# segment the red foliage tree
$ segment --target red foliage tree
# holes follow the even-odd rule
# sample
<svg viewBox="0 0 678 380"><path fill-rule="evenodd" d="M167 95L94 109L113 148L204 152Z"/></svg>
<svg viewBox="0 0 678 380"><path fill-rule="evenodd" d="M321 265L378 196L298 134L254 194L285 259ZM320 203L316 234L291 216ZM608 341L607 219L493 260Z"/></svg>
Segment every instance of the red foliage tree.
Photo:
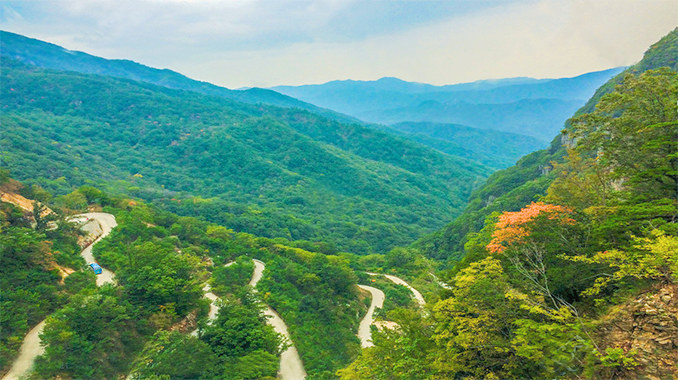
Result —
<svg viewBox="0 0 678 380"><path fill-rule="evenodd" d="M493 239L486 247L489 252L494 253L502 253L510 246L523 242L525 238L529 236L529 231L527 224L539 216L544 215L549 219L558 220L562 223L567 224L574 224L575 220L569 217L572 210L567 207L539 202L534 202L529 205L516 212L505 212L499 216L499 221L495 224L496 229L493 234Z"/></svg>

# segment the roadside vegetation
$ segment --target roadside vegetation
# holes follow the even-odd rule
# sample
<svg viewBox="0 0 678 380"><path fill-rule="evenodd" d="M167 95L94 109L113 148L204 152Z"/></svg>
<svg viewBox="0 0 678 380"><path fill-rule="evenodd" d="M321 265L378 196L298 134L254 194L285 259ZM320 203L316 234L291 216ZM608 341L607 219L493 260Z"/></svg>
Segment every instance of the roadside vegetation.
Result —
<svg viewBox="0 0 678 380"><path fill-rule="evenodd" d="M3 203L3 238L12 243L3 246L9 270L19 264L11 252L26 258L37 274L27 276L31 282L10 276L3 277L8 289L22 287L18 294L33 291L36 302L21 306L28 314L13 314L15 330L3 329L6 334L5 365L9 363L28 328L49 315L42 339L48 350L36 361L34 377L111 378L129 374L136 378L181 374L190 378L222 377L236 379L276 377L283 340L266 322L261 310L264 302L274 307L290 327L292 338L300 352L309 375L315 378L331 378L336 370L349 363L359 352L359 344L354 331L365 306L356 298L356 279L345 258L305 249L331 250L330 245L254 237L190 217L181 217L138 201L110 196L89 185L59 198L56 203L69 205L72 213L95 207L114 214L118 223L109 236L94 246L94 256L102 266L115 272L116 285L109 284L97 288L89 271L77 271L61 284L55 270L47 271L44 265L31 264L31 260L44 261L46 257L64 255L59 249L69 248L69 261L81 260L75 241L78 231L68 224L71 235L61 235L63 230L39 231L31 228L25 216L11 205ZM203 284L209 281L221 298L219 315L213 323L205 323L209 301L203 297ZM256 294L247 285L252 274L251 258L259 258L268 264ZM13 293L3 292L6 304L20 310ZM46 233L57 242L45 245ZM181 361L198 364L190 366L176 366ZM14 236L21 236L22 245L14 241ZM26 270L12 272L26 276ZM188 333L198 329L197 337ZM226 268L225 263L236 260Z"/></svg>
<svg viewBox="0 0 678 380"><path fill-rule="evenodd" d="M31 210L0 201L0 308L0 344L0 370L5 374L30 328L47 319L41 338L46 348L28 378L137 379L275 379L285 343L263 316L264 303L277 311L286 323L310 379L672 378L677 376L678 242L678 32L677 28L650 49L642 61L608 83L568 123L549 149L528 155L511 168L496 173L471 194L477 180L487 174L481 166L434 153L418 145L364 127L336 123L303 111L255 106L118 79L44 70L3 58L3 144L9 147L1 162L25 168L26 185L16 182L8 170L0 169L0 192L18 193L33 204ZM67 217L92 210L114 214L119 225L92 249L97 262L115 273L116 283L96 287L95 276L81 257L82 233ZM355 331L370 302L356 284L372 285L384 291L387 300L377 316L393 328L371 330L374 347L362 349ZM408 246L412 239L455 215L470 193L471 199L462 215L443 229ZM389 281L383 274L400 276L426 296L424 307L413 300L409 289ZM249 286L254 258L267 264L255 293ZM219 296L217 317L208 321L209 301L204 295L206 283Z"/></svg>
<svg viewBox="0 0 678 380"><path fill-rule="evenodd" d="M73 226L64 222L62 214L55 214L38 219L37 224L33 212L28 212L10 203L0 202L0 288L2 292L0 296L0 355L0 371L4 372L16 355L26 333L48 315L66 303L70 297L83 289L94 287L94 274L82 270L86 262L79 256L80 248L77 244L79 233ZM0 193L16 191L30 197L31 191L17 182L10 179L9 172L0 169ZM61 219L56 229L47 228L47 220ZM64 279L61 271L76 272Z"/></svg>

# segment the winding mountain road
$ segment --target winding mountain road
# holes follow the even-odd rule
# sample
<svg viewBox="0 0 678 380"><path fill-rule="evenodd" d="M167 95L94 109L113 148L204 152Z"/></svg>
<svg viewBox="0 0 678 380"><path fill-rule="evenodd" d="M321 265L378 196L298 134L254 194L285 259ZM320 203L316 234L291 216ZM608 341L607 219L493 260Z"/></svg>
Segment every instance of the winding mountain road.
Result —
<svg viewBox="0 0 678 380"><path fill-rule="evenodd" d="M272 308L267 305L264 314L270 317L268 322L274 329L277 333L281 334L289 341L290 345L281 355L279 377L284 380L297 380L304 379L307 375L297 349L292 343L291 337L286 325L280 316ZM263 276L263 272L265 268L265 264L261 260L253 259L255 266L252 278L249 284L256 292L256 286Z"/></svg>
<svg viewBox="0 0 678 380"><path fill-rule="evenodd" d="M276 332L284 336L290 344L286 350L281 353L279 376L282 380L297 380L304 379L307 375L305 371L299 354L295 346L291 344L292 342L287 326L279 315L270 307L267 304L264 313L267 317L267 323L273 327ZM254 267L253 273L250 281L248 285L252 287L253 291L256 292L256 286L263 276L263 272L265 269L265 265L261 260L253 259ZM202 289L206 292L205 297L211 300L210 309L207 320L211 321L215 319L218 312L218 308L215 303L219 298L212 292L208 284ZM224 266L230 266L235 262L229 262ZM197 329L191 333L197 335Z"/></svg>
<svg viewBox="0 0 678 380"><path fill-rule="evenodd" d="M92 251L93 246L108 235L117 225L115 218L113 215L106 213L87 213L78 215L71 220L75 220L85 218L89 221L93 220L99 223L102 233L97 239L84 249L81 253L82 256L88 264L96 262L93 256ZM97 286L101 286L107 283L114 283L114 273L107 269L102 267L102 273L96 277ZM82 228L87 231L89 223L85 223Z"/></svg>
<svg viewBox="0 0 678 380"><path fill-rule="evenodd" d="M371 293L372 301L365 316L360 322L358 332L358 336L361 342L362 348L375 346L374 345L371 340L371 330L370 326L374 323L374 312L376 308L382 308L385 297L384 292L376 288L365 285L357 285L362 289Z"/></svg>
<svg viewBox="0 0 678 380"><path fill-rule="evenodd" d="M398 277L392 275L384 274L384 276L395 284L402 285L408 288L412 293L416 302L422 307L427 303L421 293L402 279Z"/></svg>
<svg viewBox="0 0 678 380"><path fill-rule="evenodd" d="M365 316L360 322L358 332L358 336L361 341L361 345L363 348L375 346L374 345L371 340L371 330L370 326L374 323L374 311L378 308L382 308L385 300L385 294L380 289L365 285L357 285L362 289L370 292L372 300L371 304ZM378 276L382 275L396 284L405 286L411 291L415 300L420 307L424 306L426 302L421 293L399 277L392 275L369 272L364 272L369 275L374 276Z"/></svg>
<svg viewBox="0 0 678 380"><path fill-rule="evenodd" d="M396 276L392 275L379 273L369 272L364 272L371 276L378 276L382 275L394 283L400 285L407 287L411 292L416 302L422 307L427 303L424 298L420 292L414 288L408 283L402 279Z"/></svg>
<svg viewBox="0 0 678 380"><path fill-rule="evenodd" d="M291 343L281 355L279 377L284 380L294 380L303 379L307 376L297 349L292 343L288 328L277 312L267 305L264 314L269 316L268 322L276 332L284 336ZM32 366L36 357L44 353L44 347L40 346L40 337L45 325L45 319L27 333L21 346L19 355L14 362L9 372L4 376L2 380L14 380L26 375ZM88 213L75 216L70 220L82 222L81 228L90 233L102 232L100 236L80 252L87 264L95 262L92 252L93 246L107 236L117 225L114 215L106 213ZM362 347L372 347L370 326L374 323L374 313L377 308L383 307L385 296L383 291L367 285L357 285L362 289L370 292L372 301L365 316L360 322L358 332ZM420 306L424 305L425 301L422 295L405 281L396 276L383 274L388 279L397 284L405 286L411 291L415 299ZM256 286L263 276L265 265L262 261L253 259L255 267L249 284L256 293ZM212 321L216 318L218 311L216 304L218 297L212 292L209 285L204 285L205 297L211 300L208 320ZM102 267L102 274L96 276L97 287L108 283L114 283L114 273ZM376 273L366 272L370 275L382 275ZM225 265L230 266L233 261Z"/></svg>
<svg viewBox="0 0 678 380"><path fill-rule="evenodd" d="M44 347L40 345L40 340L39 336L42 332L45 326L45 319L37 325L26 335L20 348L19 354L8 373L3 378L3 380L15 380L27 374L34 362L36 357L44 353ZM92 253L92 246L108 235L117 224L113 215L105 213L88 213L77 215L70 220L84 222L83 226L85 231L90 232L98 229L102 234L81 252L82 256L88 264L95 262ZM114 273L102 268L103 270L101 275L97 275L97 287L107 283L113 283ZM98 226L91 225L94 221Z"/></svg>

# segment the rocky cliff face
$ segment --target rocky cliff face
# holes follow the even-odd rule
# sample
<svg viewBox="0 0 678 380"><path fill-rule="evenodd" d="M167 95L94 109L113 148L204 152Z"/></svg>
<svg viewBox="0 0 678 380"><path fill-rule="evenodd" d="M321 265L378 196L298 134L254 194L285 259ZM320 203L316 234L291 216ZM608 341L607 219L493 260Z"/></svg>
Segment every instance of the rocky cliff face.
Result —
<svg viewBox="0 0 678 380"><path fill-rule="evenodd" d="M669 284L637 297L612 312L605 318L604 325L599 331L603 343L602 348L622 348L625 353L637 352L632 356L639 365L629 369L608 374L611 378L625 378L658 380L663 379L678 379L678 284Z"/></svg>

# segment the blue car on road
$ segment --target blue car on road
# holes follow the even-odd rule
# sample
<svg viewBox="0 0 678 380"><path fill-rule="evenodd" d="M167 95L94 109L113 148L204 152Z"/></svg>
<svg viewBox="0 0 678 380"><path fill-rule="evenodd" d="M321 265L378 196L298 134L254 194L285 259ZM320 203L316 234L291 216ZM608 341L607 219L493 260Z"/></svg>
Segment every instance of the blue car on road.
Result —
<svg viewBox="0 0 678 380"><path fill-rule="evenodd" d="M94 273L98 275L102 273L102 268L96 263L91 263L90 266L94 272Z"/></svg>

